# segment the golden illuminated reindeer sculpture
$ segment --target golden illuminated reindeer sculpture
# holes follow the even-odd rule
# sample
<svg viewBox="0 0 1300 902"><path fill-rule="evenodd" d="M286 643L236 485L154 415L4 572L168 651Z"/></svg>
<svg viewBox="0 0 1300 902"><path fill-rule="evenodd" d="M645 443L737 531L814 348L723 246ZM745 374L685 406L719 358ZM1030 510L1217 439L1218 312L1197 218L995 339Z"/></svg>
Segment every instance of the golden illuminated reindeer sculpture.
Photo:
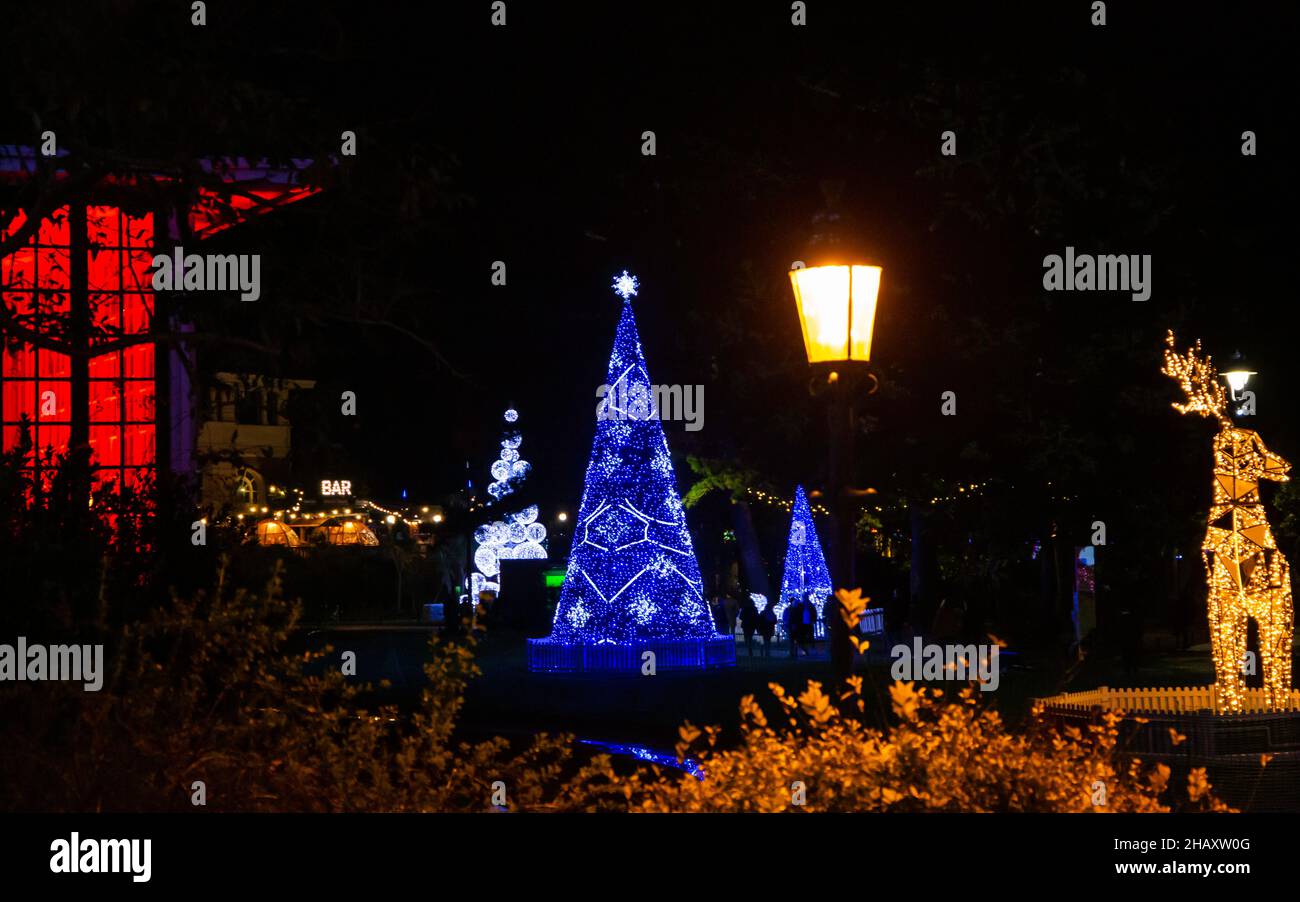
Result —
<svg viewBox="0 0 1300 902"><path fill-rule="evenodd" d="M1214 474L1213 497L1207 532L1202 548L1208 583L1208 613L1220 711L1240 714L1245 694L1243 668L1246 654L1248 618L1257 623L1265 699L1269 710L1290 708L1293 611L1288 562L1275 543L1259 493L1260 478L1287 482L1290 463L1269 451L1255 431L1235 426L1226 413L1228 397L1209 356L1202 356L1199 342L1181 355L1174 350L1175 340L1171 330L1166 339L1163 373L1178 381L1188 401L1172 405L1181 413L1194 413L1215 418L1220 427L1214 441Z"/></svg>

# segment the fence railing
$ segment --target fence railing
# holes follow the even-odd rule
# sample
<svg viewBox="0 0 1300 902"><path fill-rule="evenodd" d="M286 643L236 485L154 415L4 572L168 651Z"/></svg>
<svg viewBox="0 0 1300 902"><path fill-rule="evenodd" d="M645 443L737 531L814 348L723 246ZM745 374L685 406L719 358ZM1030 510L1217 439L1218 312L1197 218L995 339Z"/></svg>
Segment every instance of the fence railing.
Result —
<svg viewBox="0 0 1300 902"><path fill-rule="evenodd" d="M1221 714L1228 713L1220 705L1217 685L1182 687L1112 688L1103 686L1096 689L1065 693L1035 700L1047 708L1084 711L1097 708L1134 712L1167 713L1190 713L1205 711ZM1245 690L1241 713L1250 714L1300 710L1300 690L1292 690L1288 701L1278 706L1270 706L1264 688L1250 688Z"/></svg>
<svg viewBox="0 0 1300 902"><path fill-rule="evenodd" d="M637 640L626 643L565 643L549 639L528 639L527 646L529 670L535 672L581 672L585 673L640 672L644 664L643 656L646 651L654 653L656 670L701 670L735 666L735 638L730 635L717 635L706 638Z"/></svg>
<svg viewBox="0 0 1300 902"><path fill-rule="evenodd" d="M885 630L885 613L883 608L875 607L868 607L862 614L860 630L865 635L876 635L883 634Z"/></svg>

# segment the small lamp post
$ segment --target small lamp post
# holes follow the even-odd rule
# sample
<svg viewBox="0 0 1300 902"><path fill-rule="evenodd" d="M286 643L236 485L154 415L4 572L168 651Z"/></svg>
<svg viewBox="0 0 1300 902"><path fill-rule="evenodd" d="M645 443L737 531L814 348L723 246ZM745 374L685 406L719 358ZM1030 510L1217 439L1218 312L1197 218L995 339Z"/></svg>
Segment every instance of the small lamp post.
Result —
<svg viewBox="0 0 1300 902"><path fill-rule="evenodd" d="M789 273L809 364L825 372L823 387L829 399L829 504L833 520L832 581L835 588L856 588L854 560L856 507L848 481L852 466L854 437L858 428L853 401L864 376L871 382L867 392L873 394L878 383L869 366L882 267L863 262L836 239L834 232L826 232L814 243L815 265L796 264ZM854 650L837 602L833 598L828 606L832 668L837 682L851 675Z"/></svg>

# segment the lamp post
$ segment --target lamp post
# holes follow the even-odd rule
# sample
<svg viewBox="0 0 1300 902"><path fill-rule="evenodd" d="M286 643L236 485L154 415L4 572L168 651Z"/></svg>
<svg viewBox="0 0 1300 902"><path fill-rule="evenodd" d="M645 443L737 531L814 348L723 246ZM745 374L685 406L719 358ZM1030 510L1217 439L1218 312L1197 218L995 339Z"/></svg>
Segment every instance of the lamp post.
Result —
<svg viewBox="0 0 1300 902"><path fill-rule="evenodd" d="M811 385L814 393L828 395L829 467L828 501L832 517L832 583L837 588L856 588L854 560L856 517L855 491L849 486L855 436L858 426L854 402L856 394L867 384L866 394L874 393L878 383L869 366L876 309L883 268L860 261L837 240L823 236L813 249L812 265L796 265L789 273L809 364L820 372ZM848 627L839 612L838 604L831 604L830 637L832 668L837 683L851 675L854 651Z"/></svg>

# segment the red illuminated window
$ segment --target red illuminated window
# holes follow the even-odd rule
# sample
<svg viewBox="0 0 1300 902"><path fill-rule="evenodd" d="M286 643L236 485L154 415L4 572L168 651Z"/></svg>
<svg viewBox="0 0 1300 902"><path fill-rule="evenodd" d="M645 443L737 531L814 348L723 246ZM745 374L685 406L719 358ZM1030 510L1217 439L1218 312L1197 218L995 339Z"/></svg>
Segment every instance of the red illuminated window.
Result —
<svg viewBox="0 0 1300 902"><path fill-rule="evenodd" d="M94 355L89 362L89 439L97 482L134 486L155 464L155 345L147 342ZM154 241L153 215L131 215L113 206L91 206L86 209L87 296L91 349L150 331L154 307L150 272ZM50 213L29 245L0 260L0 286L5 304L21 324L63 341L70 317L72 254L68 207ZM24 415L32 422L36 448L66 452L71 436L72 365L68 355L27 344L4 353L0 375L0 422L6 451L19 443L19 425ZM23 224L20 216L10 227L10 235Z"/></svg>

